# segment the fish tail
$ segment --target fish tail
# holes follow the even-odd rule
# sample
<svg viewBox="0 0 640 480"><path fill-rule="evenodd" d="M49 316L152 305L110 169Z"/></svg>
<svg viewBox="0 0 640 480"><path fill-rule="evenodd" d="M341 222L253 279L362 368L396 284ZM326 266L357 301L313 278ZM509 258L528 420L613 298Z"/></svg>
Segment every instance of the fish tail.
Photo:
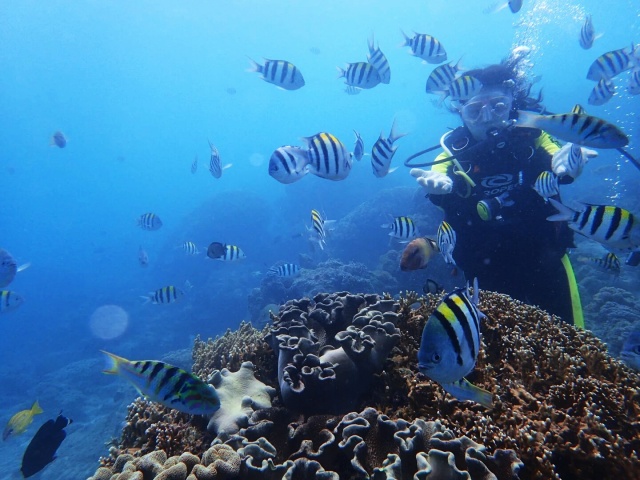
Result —
<svg viewBox="0 0 640 480"><path fill-rule="evenodd" d="M38 401L36 400L31 408L31 414L34 415L43 413L43 411L41 407L39 405Z"/></svg>
<svg viewBox="0 0 640 480"><path fill-rule="evenodd" d="M575 213L575 211L563 204L551 198L549 200L554 207L558 210L558 213L547 217L547 221L567 221L572 219Z"/></svg>
<svg viewBox="0 0 640 480"><path fill-rule="evenodd" d="M120 371L120 365L128 360L124 358L116 355L103 350L99 350L107 356L107 363L106 367L103 371L103 373L108 374L118 374Z"/></svg>
<svg viewBox="0 0 640 480"><path fill-rule="evenodd" d="M263 69L262 65L259 64L249 57L247 57L251 63L251 64L248 70L246 71L251 72L257 72L262 73L262 69Z"/></svg>
<svg viewBox="0 0 640 480"><path fill-rule="evenodd" d="M407 135L407 133L399 133L396 128L396 120L395 117L392 125L390 134L388 139L390 143L394 143L397 140Z"/></svg>
<svg viewBox="0 0 640 480"><path fill-rule="evenodd" d="M400 44L401 47L410 46L411 44L411 38L406 35L405 33L401 28L401 32L403 36L404 40L402 44Z"/></svg>
<svg viewBox="0 0 640 480"><path fill-rule="evenodd" d="M346 77L346 70L340 67L336 67L338 72L338 77L336 78L341 78Z"/></svg>
<svg viewBox="0 0 640 480"><path fill-rule="evenodd" d="M372 33L370 38L368 38L368 48L370 53L372 53L374 50L375 52L374 41L374 34Z"/></svg>
<svg viewBox="0 0 640 480"><path fill-rule="evenodd" d="M442 386L445 391L453 396L457 399L462 401L467 400L475 401L486 408L492 408L493 404L493 397L491 393L472 384L464 378L454 383L443 384Z"/></svg>
<svg viewBox="0 0 640 480"><path fill-rule="evenodd" d="M149 295L145 296L141 295L140 298L144 300L142 304L143 305L144 305L148 304L151 300L153 293L154 292L150 292Z"/></svg>

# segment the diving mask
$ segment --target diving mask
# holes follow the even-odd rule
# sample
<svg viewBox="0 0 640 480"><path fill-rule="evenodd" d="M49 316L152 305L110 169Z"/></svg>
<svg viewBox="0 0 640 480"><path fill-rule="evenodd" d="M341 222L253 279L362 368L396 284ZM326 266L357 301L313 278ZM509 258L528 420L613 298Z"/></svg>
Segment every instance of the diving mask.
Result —
<svg viewBox="0 0 640 480"><path fill-rule="evenodd" d="M477 96L473 97L460 108L460 113L464 122L468 124L475 124L479 123L492 122L496 120L505 121L509 118L509 114L512 106L512 97L505 95L491 97L483 96Z"/></svg>

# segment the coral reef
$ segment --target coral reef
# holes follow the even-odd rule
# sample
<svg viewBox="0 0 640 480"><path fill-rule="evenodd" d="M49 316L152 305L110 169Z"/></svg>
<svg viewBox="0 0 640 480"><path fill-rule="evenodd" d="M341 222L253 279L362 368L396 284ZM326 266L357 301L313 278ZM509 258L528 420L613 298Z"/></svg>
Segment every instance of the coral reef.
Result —
<svg viewBox="0 0 640 480"><path fill-rule="evenodd" d="M390 478L553 479L640 479L640 376L607 354L605 345L589 332L577 330L540 310L491 291L480 293L480 308L487 316L482 325L483 341L476 368L468 380L494 393L494 408L487 410L474 403L454 400L437 385L418 373L416 357L423 326L440 299L432 294L422 298L411 292L396 301L371 295L352 295L346 292L289 302L282 307L267 338L278 350L277 358L246 325L241 336L230 333L213 342L199 342L198 355L220 355L222 342L237 353L225 357L226 363L245 361L244 357L259 356L278 366L268 366L265 383L278 386L284 399L287 387L294 399L297 387L310 379L302 374L330 368L320 360L325 353L349 345L356 347L349 358L355 365L359 354L382 366L368 369L370 384L349 396L359 398L350 413L317 415L278 406L255 410L246 425L219 446L230 463L240 467L229 475L204 473L205 462L176 468L180 456L204 458L214 437L206 431L206 422L138 400L131 411L119 448L113 447L94 479L108 478L108 472L121 475L128 464L128 478L147 478L162 463L164 478L220 478ZM374 356L369 337L376 343L379 339L363 331L374 319L390 338L399 333L400 338ZM162 449L175 460L167 463L140 460L143 455ZM211 372L214 364L224 368L219 357L197 360L201 369ZM332 376L317 374L319 384ZM241 351L253 342L253 350ZM315 390L311 381L304 389ZM383 329L385 321L394 327ZM335 362L326 362L336 371Z"/></svg>
<svg viewBox="0 0 640 480"><path fill-rule="evenodd" d="M375 295L354 295L343 292L334 295L319 294L312 300L290 301L285 304L265 339L278 354L278 381L283 402L286 407L307 414L348 412L357 406L362 394L366 392L373 379L373 374L381 371L388 355L400 338L400 331L394 326L398 316L394 311L400 306L391 299L384 300Z"/></svg>

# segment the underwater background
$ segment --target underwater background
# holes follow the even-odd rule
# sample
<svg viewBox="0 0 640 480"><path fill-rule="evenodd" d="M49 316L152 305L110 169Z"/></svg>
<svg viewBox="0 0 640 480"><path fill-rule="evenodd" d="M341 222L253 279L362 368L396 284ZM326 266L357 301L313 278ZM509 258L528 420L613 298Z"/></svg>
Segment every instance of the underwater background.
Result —
<svg viewBox="0 0 640 480"><path fill-rule="evenodd" d="M44 411L24 434L0 443L0 477L9 479L19 468L23 451L40 423L62 412L74 420L54 462L40 478L85 478L93 473L109 439L118 436L127 406L136 396L134 388L121 380L103 375L102 349L133 359L164 359L188 369L194 339L213 337L245 321L264 322L263 308L301 295L265 299L258 291L268 269L277 262L300 262L301 253L311 266L330 259L351 266L353 278L366 276L375 293L421 290L427 276L450 288L465 282L440 263L428 271L404 273L390 259L404 247L391 241L380 225L399 215L413 215L423 234L434 233L441 218L400 163L410 154L438 143L442 133L459 125L459 119L425 93L425 81L433 67L408 54L400 30L433 34L445 45L451 63L460 58L466 69L498 62L517 46L529 47L534 90L543 89L545 107L554 112L567 112L577 103L585 104L594 83L584 77L596 56L640 41L640 6L636 0L599 1L525 0L521 12L483 13L492 0L457 0L320 2L315 1L136 1L26 1L5 3L0 9L0 178L0 246L11 252L19 264L31 263L10 285L26 299L19 309L0 315L0 422L38 400ZM269 158L275 147L298 144L301 137L329 130L351 148L354 128L363 136L367 153L382 130L388 133L394 120L407 136L398 141L393 173L380 180L372 175L368 157L356 164L347 180L332 182L311 175L292 185L282 185L268 175ZM563 199L617 205L640 214L639 171L615 150L601 150L574 184L560 187ZM635 305L623 305L607 319L588 303L601 289L613 285L637 298L640 269L625 266L617 279L585 263L576 267L588 328L601 335L615 356L631 328L640 329L640 314ZM391 64L391 84L347 95L335 67L366 59L367 39L373 35ZM588 112L619 125L631 139L627 151L638 158L640 97L625 93L626 73L616 79L617 94L603 106L587 106ZM282 91L249 72L249 59L288 59L302 71L307 84L298 91ZM338 221L324 251L312 248L306 237L312 208ZM191 284L182 302L168 305L144 304L140 297L167 285L181 286ZM243 262L218 262L205 257L207 245L215 241L241 246L247 257ZM581 49L577 39L586 14L591 14L599 37L590 51ZM223 164L234 164L217 180L208 172L209 140L218 148ZM161 230L145 232L135 224L138 216L152 211L164 221ZM338 291L352 286L329 268L319 291ZM54 131L63 131L69 143L62 149L48 145ZM94 314L103 305L117 305L125 318ZM597 244L581 242L582 255L598 256L603 252ZM192 240L202 253L190 256L179 246ZM137 254L141 245L149 254L149 265L141 268ZM200 163L195 175L189 170L196 155ZM615 327L624 315L624 328Z"/></svg>

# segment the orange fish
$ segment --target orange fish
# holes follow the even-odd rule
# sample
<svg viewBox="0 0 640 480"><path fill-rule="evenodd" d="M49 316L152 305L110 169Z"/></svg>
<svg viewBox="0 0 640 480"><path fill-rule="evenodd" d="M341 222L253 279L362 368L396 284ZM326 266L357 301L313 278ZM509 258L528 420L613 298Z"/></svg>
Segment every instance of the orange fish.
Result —
<svg viewBox="0 0 640 480"><path fill-rule="evenodd" d="M411 241L405 248L402 254L400 265L401 271L409 271L426 268L431 258L439 252L437 244L434 240L427 237L421 237Z"/></svg>

